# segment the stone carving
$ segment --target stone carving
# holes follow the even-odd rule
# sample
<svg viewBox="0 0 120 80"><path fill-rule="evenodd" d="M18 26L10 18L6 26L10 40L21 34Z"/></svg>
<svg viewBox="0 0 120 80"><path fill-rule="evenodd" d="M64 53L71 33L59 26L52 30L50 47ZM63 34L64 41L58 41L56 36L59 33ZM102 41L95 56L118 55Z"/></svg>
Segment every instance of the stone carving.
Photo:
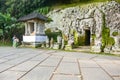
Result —
<svg viewBox="0 0 120 80"><path fill-rule="evenodd" d="M47 36L46 42L46 46L48 49L49 45L49 38Z"/></svg>
<svg viewBox="0 0 120 80"><path fill-rule="evenodd" d="M64 43L64 39L62 39L62 42L61 49L64 49L65 45Z"/></svg>
<svg viewBox="0 0 120 80"><path fill-rule="evenodd" d="M120 32L120 4L114 1L109 1L111 2L101 3L97 5L96 6L91 4L91 5L86 6L85 8L83 7L79 7L79 6L67 8L59 10L54 10L47 14L50 18L52 18L53 21L44 25L46 25L46 27L56 27L62 31L64 35L71 37L69 36L70 32L70 29L74 29L79 32L80 35L84 35L85 31L86 28L90 28L89 29L91 33L91 34L95 34L96 35L95 40L95 45L93 45L100 49L101 45L100 47L99 42L100 44L102 43L101 40L102 34L101 36L102 31L103 19L103 13L102 15L101 11L105 14L106 26L107 27L111 29L110 34L116 30L119 30ZM120 43L119 44L120 46Z"/></svg>
<svg viewBox="0 0 120 80"><path fill-rule="evenodd" d="M57 38L57 42L60 46L62 42L62 37L58 35Z"/></svg>
<svg viewBox="0 0 120 80"><path fill-rule="evenodd" d="M53 48L54 44L54 42L53 38L51 38L50 43L50 48Z"/></svg>

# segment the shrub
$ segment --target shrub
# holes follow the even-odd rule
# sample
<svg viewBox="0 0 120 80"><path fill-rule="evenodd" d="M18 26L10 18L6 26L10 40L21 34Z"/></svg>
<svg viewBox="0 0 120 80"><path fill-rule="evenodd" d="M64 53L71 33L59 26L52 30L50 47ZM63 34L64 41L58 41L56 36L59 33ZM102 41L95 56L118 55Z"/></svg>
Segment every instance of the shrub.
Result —
<svg viewBox="0 0 120 80"><path fill-rule="evenodd" d="M57 32L52 32L50 28L48 28L45 32L46 36L47 35L49 39L49 41L52 37L56 43L57 41L57 36L60 35L61 37L61 31L60 30Z"/></svg>
<svg viewBox="0 0 120 80"><path fill-rule="evenodd" d="M74 38L74 45L78 46L79 45L78 40L79 37L77 31L74 30L73 32Z"/></svg>
<svg viewBox="0 0 120 80"><path fill-rule="evenodd" d="M113 31L112 36L116 36L120 34L118 32L114 32Z"/></svg>
<svg viewBox="0 0 120 80"><path fill-rule="evenodd" d="M79 41L78 42L79 46L84 46L85 44L85 36L83 35L84 36L79 36L78 39Z"/></svg>
<svg viewBox="0 0 120 80"><path fill-rule="evenodd" d="M103 18L102 31L102 41L101 52L104 52L104 49L105 47L114 45L115 41L114 42L114 38L110 37L110 29L106 27L106 24L105 15L101 10L102 15L103 13L102 20Z"/></svg>

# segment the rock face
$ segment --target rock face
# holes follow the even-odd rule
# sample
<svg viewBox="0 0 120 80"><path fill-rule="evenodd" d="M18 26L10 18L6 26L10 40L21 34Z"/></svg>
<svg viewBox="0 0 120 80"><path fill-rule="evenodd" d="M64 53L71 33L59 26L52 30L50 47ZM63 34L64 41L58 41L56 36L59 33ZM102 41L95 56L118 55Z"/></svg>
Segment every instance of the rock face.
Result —
<svg viewBox="0 0 120 80"><path fill-rule="evenodd" d="M114 1L112 1L110 2L101 3L95 4L91 4L84 6L79 7L81 6L72 7L63 9L54 10L48 13L47 16L51 18L53 21L49 23L45 24L47 28L56 27L62 31L62 33L63 33L67 36L69 35L71 30L76 30L79 35L81 36L86 34L86 30L88 30L90 31L90 35L95 34L95 36L93 48L92 50L95 51L95 47L97 47L97 51L100 52L100 51L99 49L98 51L98 46L100 50L100 47L102 44L102 40L101 42L102 36L102 27L104 22L103 19L103 14L105 14L105 18L106 26L107 27L110 29L110 36L114 38L115 37L111 35L113 34L111 33L116 32L120 33L120 4ZM113 45L116 46L118 49L120 46L120 38L117 38L117 40L115 40L115 44L116 42L117 44L118 45ZM90 37L90 40L92 40L92 37ZM116 39L116 35L115 38ZM119 46L118 44L119 43Z"/></svg>

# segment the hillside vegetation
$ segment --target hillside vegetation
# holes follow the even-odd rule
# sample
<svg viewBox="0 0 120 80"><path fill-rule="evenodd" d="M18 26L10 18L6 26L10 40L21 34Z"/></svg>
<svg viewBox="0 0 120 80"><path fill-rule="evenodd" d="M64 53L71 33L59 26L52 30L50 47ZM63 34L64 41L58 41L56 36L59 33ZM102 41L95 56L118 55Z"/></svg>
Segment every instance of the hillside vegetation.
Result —
<svg viewBox="0 0 120 80"><path fill-rule="evenodd" d="M54 7L56 8L63 5L64 6L69 7L69 5L76 6L74 5L79 5L89 3L99 2L108 1L112 1L110 0L0 0L0 12L5 13L10 13L11 15L12 16L18 18L21 16L28 14L34 11L35 11L39 12L43 14L47 14L51 8L51 7L54 8ZM120 2L120 0L115 0L119 2Z"/></svg>
<svg viewBox="0 0 120 80"><path fill-rule="evenodd" d="M14 35L18 35L19 38L22 39L22 35L24 35L24 25L20 24L22 23L17 23L17 19L22 16L26 15L32 12L38 12L42 14L46 14L51 10L58 8L63 8L80 5L86 5L86 4L99 2L112 1L110 0L0 0L0 44L6 41L7 42L11 41L12 36ZM115 0L119 2L120 2L120 0Z"/></svg>

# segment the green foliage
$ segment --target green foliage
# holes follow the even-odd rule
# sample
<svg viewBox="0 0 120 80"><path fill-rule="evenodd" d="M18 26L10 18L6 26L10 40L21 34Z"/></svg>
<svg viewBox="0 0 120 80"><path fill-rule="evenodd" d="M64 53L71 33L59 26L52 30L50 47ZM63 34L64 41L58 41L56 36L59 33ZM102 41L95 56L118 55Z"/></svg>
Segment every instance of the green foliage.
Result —
<svg viewBox="0 0 120 80"><path fill-rule="evenodd" d="M106 46L111 46L115 44L115 42L114 38L110 37L109 37L108 41L108 45Z"/></svg>
<svg viewBox="0 0 120 80"><path fill-rule="evenodd" d="M11 14L13 16L17 18L18 18L25 15L35 11L36 10L40 8L43 8L45 7L44 2L47 0L6 0L4 8L5 7L6 8L6 12ZM41 10L43 11L42 12L47 12L45 11L42 10L46 10L47 10L47 8Z"/></svg>
<svg viewBox="0 0 120 80"><path fill-rule="evenodd" d="M84 46L85 44L85 36L83 35L84 36L79 36L78 38L79 44L78 42L79 46Z"/></svg>
<svg viewBox="0 0 120 80"><path fill-rule="evenodd" d="M95 42L94 43L96 36L97 35L93 34L90 36L92 37L92 41L91 45L93 46Z"/></svg>
<svg viewBox="0 0 120 80"><path fill-rule="evenodd" d="M13 35L16 35L21 41L22 37L22 36L24 32L24 26L22 24L18 23L16 23L16 19L10 16L10 14L4 14L0 13L0 40L2 40L4 44L6 41L6 43L12 40Z"/></svg>
<svg viewBox="0 0 120 80"><path fill-rule="evenodd" d="M78 46L79 45L78 42L79 37L77 31L74 30L73 32L74 38L74 45Z"/></svg>
<svg viewBox="0 0 120 80"><path fill-rule="evenodd" d="M102 31L102 41L101 52L104 52L104 49L105 47L114 45L115 42L113 38L111 37L110 36L110 29L106 27L106 24L105 15L101 10L102 16L103 14L102 20L103 18Z"/></svg>
<svg viewBox="0 0 120 80"><path fill-rule="evenodd" d="M50 28L48 28L45 32L46 36L47 35L49 39L49 41L52 37L54 41L57 42L57 36L60 35L61 37L61 33L62 34L60 30L59 30L56 32L52 32Z"/></svg>
<svg viewBox="0 0 120 80"><path fill-rule="evenodd" d="M68 43L68 36L67 36L63 33L62 32L62 37L64 40L64 44L67 45Z"/></svg>
<svg viewBox="0 0 120 80"><path fill-rule="evenodd" d="M1 33L0 37L2 37L3 41L4 41L8 32L8 30L12 27L10 27L14 22L15 24L16 19L10 16L10 14L4 14L0 13L0 25Z"/></svg>
<svg viewBox="0 0 120 80"><path fill-rule="evenodd" d="M10 13L11 15L12 16L18 18L25 15L30 13L36 11L36 10L42 14L47 14L51 8L52 6L59 5L64 5L68 6L68 4L74 4L75 7L77 3L82 4L97 2L112 1L110 0L0 0L0 12L5 13ZM114 0L119 2L120 2L120 0Z"/></svg>
<svg viewBox="0 0 120 80"><path fill-rule="evenodd" d="M118 32L114 32L113 31L112 36L116 36L120 34Z"/></svg>
<svg viewBox="0 0 120 80"><path fill-rule="evenodd" d="M50 11L50 7L41 7L43 8L39 8L34 12L40 12L38 13L46 14Z"/></svg>

